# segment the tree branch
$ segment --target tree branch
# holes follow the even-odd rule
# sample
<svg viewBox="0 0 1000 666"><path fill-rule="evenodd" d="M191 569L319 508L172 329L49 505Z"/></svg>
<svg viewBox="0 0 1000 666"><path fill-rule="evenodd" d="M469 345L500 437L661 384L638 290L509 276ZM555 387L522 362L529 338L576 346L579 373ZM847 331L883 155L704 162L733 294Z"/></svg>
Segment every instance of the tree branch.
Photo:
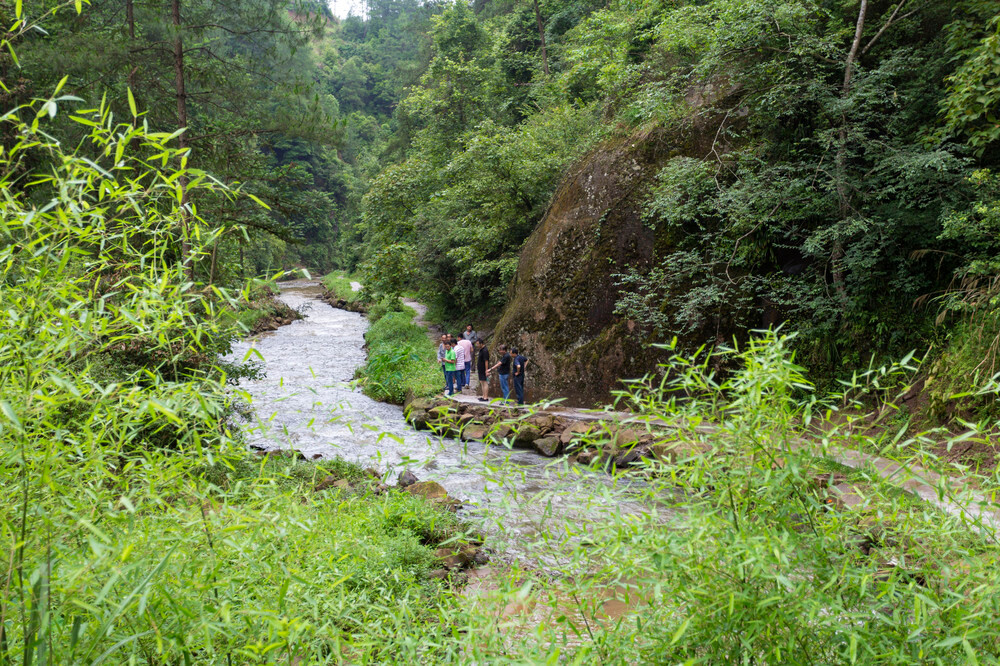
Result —
<svg viewBox="0 0 1000 666"><path fill-rule="evenodd" d="M862 55L866 54L889 27L897 21L896 17L901 8L909 1L907 0L901 0L892 13L889 18L879 31L875 34L865 47L861 51ZM897 19L901 21L918 12L926 6L926 4L920 6L901 16Z"/></svg>

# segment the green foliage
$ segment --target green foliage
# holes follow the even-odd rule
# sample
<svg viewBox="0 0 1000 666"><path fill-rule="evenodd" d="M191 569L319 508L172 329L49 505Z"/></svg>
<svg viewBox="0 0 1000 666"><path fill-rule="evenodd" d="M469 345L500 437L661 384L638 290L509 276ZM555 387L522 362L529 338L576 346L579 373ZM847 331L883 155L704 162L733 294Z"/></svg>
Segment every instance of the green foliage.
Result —
<svg viewBox="0 0 1000 666"><path fill-rule="evenodd" d="M873 428L859 436L860 422L850 415L875 396L892 397L901 379L905 384L915 368L908 362L858 373L837 395L816 396L791 350L791 338L763 332L743 349L723 351L721 364L740 368L723 379L712 371L721 361L711 354L673 357L660 374L638 381L622 393L620 405L642 410L650 429L668 423L667 432L659 431L660 460L648 462L641 487L622 474L617 487L592 491L590 512L546 519L526 554L547 563L545 578L517 571L504 583L505 599L531 597L534 617L552 617L551 622L530 624L538 632L503 646L540 662L559 652L561 657L643 663L904 663L992 661L998 633L979 619L997 613L998 574L993 553L996 526L973 518L972 512L945 514L913 501L868 469L853 471L830 462L846 447L873 446L884 456L898 456L906 469L927 454L923 437L909 439ZM509 499L523 510L551 505L564 490L554 487L548 492ZM608 446L606 436L599 431L583 437L579 446ZM967 506L972 502L942 483L942 498ZM856 494L857 506L843 504L837 484ZM496 469L496 483L511 477Z"/></svg>
<svg viewBox="0 0 1000 666"><path fill-rule="evenodd" d="M404 243L394 243L377 248L362 266L362 274L365 300L376 301L387 300L396 302L412 277L415 262L414 251L412 247Z"/></svg>
<svg viewBox="0 0 1000 666"><path fill-rule="evenodd" d="M988 26L992 33L975 46L968 49L964 61L948 79L948 96L941 102L945 118L945 129L964 138L973 149L980 155L1000 138L1000 57L1000 17L993 16Z"/></svg>
<svg viewBox="0 0 1000 666"><path fill-rule="evenodd" d="M4 136L11 138L0 158L0 310L4 319L0 332L0 542L7 581L0 596L0 660L43 664L161 662L275 663L300 658L312 663L341 662L344 654L369 662L418 652L399 629L412 623L438 633L429 615L448 603L424 576L433 562L429 539L451 537L457 524L414 496L312 489L327 474L358 480L358 469L338 462L315 465L256 460L246 451L233 426L237 397L227 385L229 366L218 360L242 331L224 311L253 296L249 288L240 296L189 281L185 261L209 256L222 229L181 206L183 178L192 196L235 196L202 170L164 167L185 162L171 135L115 122L108 107L69 113L70 120L87 129L73 153L45 132L42 123L72 101L58 96L21 106L3 116Z"/></svg>
<svg viewBox="0 0 1000 666"><path fill-rule="evenodd" d="M330 273L323 277L321 281L323 285L326 289L334 294L336 298L351 302L358 300L360 296L360 291L355 291L351 284L355 276L347 275L340 273Z"/></svg>
<svg viewBox="0 0 1000 666"><path fill-rule="evenodd" d="M401 405L408 396L419 397L430 396L440 392L443 384L443 375L436 361L436 347L429 338L425 329L413 323L413 312L389 312L378 315L365 335L368 349L367 364L358 370L356 376L366 394L375 399ZM369 314L370 318L375 308Z"/></svg>

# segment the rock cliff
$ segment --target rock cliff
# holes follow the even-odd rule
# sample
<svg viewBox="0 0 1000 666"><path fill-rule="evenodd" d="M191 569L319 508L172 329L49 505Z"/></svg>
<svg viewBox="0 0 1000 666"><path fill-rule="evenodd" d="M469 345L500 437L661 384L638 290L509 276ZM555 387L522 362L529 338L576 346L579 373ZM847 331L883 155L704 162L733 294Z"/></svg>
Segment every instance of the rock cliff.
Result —
<svg viewBox="0 0 1000 666"><path fill-rule="evenodd" d="M542 221L524 245L508 303L497 326L494 341L520 347L530 359L528 380L529 398L564 397L572 404L585 405L607 402L611 390L621 387L620 379L640 376L655 369L658 359L654 349L648 348L632 320L614 313L619 294L614 275L633 267L643 269L674 245L670 230L653 230L643 222L642 205L659 169L669 159L680 155L702 158L711 152L715 127L710 111L699 121L692 121L685 132L650 130L603 143L581 159L562 181Z"/></svg>

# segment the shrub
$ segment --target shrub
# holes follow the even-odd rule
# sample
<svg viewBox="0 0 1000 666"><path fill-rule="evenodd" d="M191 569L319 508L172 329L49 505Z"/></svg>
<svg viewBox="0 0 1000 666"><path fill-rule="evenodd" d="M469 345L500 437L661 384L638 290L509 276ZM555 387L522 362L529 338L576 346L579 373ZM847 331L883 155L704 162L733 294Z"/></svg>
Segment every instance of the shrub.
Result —
<svg viewBox="0 0 1000 666"><path fill-rule="evenodd" d="M368 359L365 366L359 369L356 374L366 394L375 399L399 404L403 403L408 394L416 396L428 396L439 392L442 382L440 368L436 361L436 348L424 328L413 323L413 312L390 312L376 319L365 335L368 347Z"/></svg>

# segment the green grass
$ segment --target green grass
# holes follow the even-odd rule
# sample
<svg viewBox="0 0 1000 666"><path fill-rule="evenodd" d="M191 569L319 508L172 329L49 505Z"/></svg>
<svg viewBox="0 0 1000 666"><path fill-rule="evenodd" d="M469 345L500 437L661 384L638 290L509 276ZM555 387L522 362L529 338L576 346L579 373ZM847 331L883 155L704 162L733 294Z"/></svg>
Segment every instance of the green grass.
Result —
<svg viewBox="0 0 1000 666"><path fill-rule="evenodd" d="M357 276L342 273L329 273L321 279L323 286L338 298L350 302L357 301L360 297L360 291L354 291L351 286L351 280L357 281Z"/></svg>
<svg viewBox="0 0 1000 666"><path fill-rule="evenodd" d="M413 323L413 310L407 307L407 311L387 312L374 321L365 336L368 346L367 364L357 371L356 376L366 394L375 399L399 404L403 403L408 395L419 397L429 396L440 392L443 382L441 369L436 360L437 348L429 338L424 328Z"/></svg>

